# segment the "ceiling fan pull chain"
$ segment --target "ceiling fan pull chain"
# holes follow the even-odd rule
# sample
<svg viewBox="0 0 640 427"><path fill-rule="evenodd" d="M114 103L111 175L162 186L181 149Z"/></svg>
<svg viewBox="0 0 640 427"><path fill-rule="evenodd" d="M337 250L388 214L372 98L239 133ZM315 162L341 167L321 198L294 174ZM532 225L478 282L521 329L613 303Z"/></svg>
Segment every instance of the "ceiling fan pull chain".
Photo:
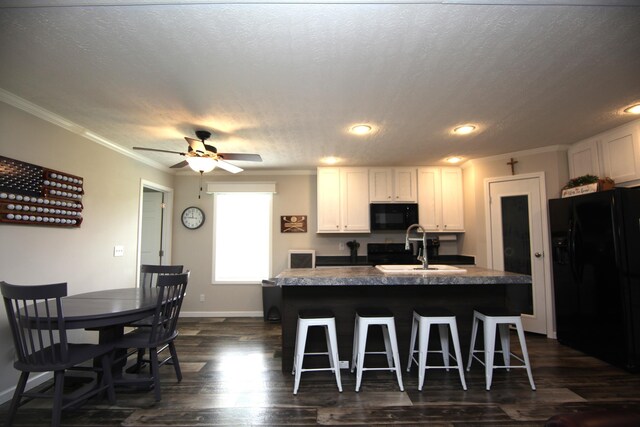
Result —
<svg viewBox="0 0 640 427"><path fill-rule="evenodd" d="M204 171L200 171L200 177L199 190L198 199L201 199L202 186L203 172Z"/></svg>

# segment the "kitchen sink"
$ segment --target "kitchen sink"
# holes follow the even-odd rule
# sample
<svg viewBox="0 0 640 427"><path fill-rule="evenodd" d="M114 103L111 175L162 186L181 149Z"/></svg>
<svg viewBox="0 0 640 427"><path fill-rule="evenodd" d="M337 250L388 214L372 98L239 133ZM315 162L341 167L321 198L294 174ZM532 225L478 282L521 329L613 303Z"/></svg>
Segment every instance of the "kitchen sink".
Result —
<svg viewBox="0 0 640 427"><path fill-rule="evenodd" d="M437 264L429 265L429 269L425 270L421 264L412 264L408 265L378 265L375 267L383 273L404 274L438 275L453 274L463 274L468 271L465 269L448 265L441 265Z"/></svg>

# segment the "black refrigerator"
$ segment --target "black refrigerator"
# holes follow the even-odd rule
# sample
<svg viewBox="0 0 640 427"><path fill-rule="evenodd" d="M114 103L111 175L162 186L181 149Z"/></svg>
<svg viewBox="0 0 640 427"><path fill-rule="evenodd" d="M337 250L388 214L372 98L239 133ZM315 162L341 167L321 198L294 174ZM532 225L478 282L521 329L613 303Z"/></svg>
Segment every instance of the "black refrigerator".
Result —
<svg viewBox="0 0 640 427"><path fill-rule="evenodd" d="M549 213L552 244L553 273L557 338L560 342L610 363L634 372L640 370L640 188L617 189L560 199L549 200Z"/></svg>

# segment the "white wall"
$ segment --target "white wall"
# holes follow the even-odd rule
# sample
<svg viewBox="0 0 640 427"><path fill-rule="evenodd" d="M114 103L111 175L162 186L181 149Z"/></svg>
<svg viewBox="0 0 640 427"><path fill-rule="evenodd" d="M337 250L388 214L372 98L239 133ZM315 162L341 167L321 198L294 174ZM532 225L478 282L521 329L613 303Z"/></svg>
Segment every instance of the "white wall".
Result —
<svg viewBox="0 0 640 427"><path fill-rule="evenodd" d="M476 265L487 267L486 228L484 182L485 178L491 178L511 175L511 170L507 163L512 156L519 162L515 166L517 174L523 174L543 171L545 173L546 191L548 199L559 197L561 188L569 180L566 146L560 147L549 147L539 150L532 150L528 152L515 153L470 161L463 168L465 223L466 232L463 237L462 246L462 252L466 254L472 254L476 256Z"/></svg>
<svg viewBox="0 0 640 427"><path fill-rule="evenodd" d="M203 209L206 217L205 225L197 230L187 230L178 221L174 221L173 232L173 261L191 270L189 290L183 308L184 315L260 315L262 310L261 285L229 285L211 284L213 239L213 197L203 192L198 200L200 181L198 175L181 175L176 177L175 190L174 218L178 218L186 207L194 205ZM366 244L373 242L404 243L404 233L344 234L316 234L316 176L314 171L296 173L283 171L260 175L248 173L237 175L220 173L205 175L202 185L205 189L207 182L220 181L276 182L277 192L273 200L273 244L272 277L286 268L288 249L316 249L316 255L330 255L349 256L349 250L339 250L338 245L354 239L360 242L359 255L366 255ZM484 197L484 178L506 175L511 170L505 164L510 156L506 156L472 161L463 171L465 206L465 221L466 233L458 235L458 242L443 242L440 254L462 254L475 256L477 265L486 266L486 249ZM561 186L567 181L568 171L566 159L566 147L518 154L518 173L545 171L548 197L557 197ZM304 233L280 233L280 215L308 215L308 231ZM246 258L249 263L253 255L250 242L246 242ZM205 295L205 301L200 303L200 295Z"/></svg>
<svg viewBox="0 0 640 427"><path fill-rule="evenodd" d="M84 221L80 229L68 229L0 224L0 280L20 284L68 282L70 294L106 288L134 286L136 277L137 223L141 179L174 189L173 263L182 264L193 272L183 310L187 314L262 314L261 285L211 285L212 231L213 196L204 193L198 200L199 177L194 174L173 176L142 164L6 104L0 101L0 155L82 176L85 182ZM288 249L316 249L318 255L349 255L348 249L340 251L337 245L355 239L361 244L359 254L365 256L367 242L403 242L404 233L351 234L329 235L316 233L316 177L314 171L301 173L273 172L260 175L248 173L238 175L218 174L205 175L203 186L209 181L263 181L276 182L278 192L274 196L272 276L286 268ZM466 232L455 245L442 248L441 253L462 253L475 256L479 265L486 263L486 245L484 209L484 178L509 175L508 156L471 161L463 170ZM565 150L516 153L518 173L545 171L548 197L557 197L561 186L569 179ZM13 349L5 345L0 352L0 402L9 399L17 379L17 372L12 368ZM183 209L192 205L202 207L207 217L205 225L197 230L186 230L178 220ZM280 233L280 215L308 215L308 233ZM11 341L4 310L0 310L0 340ZM113 248L116 244L125 246L125 257L113 258ZM251 242L246 242L247 262L252 258ZM205 295L205 303L199 301L200 293Z"/></svg>
<svg viewBox="0 0 640 427"><path fill-rule="evenodd" d="M136 275L137 227L140 181L144 179L169 187L173 186L173 176L145 165L2 102L0 102L0 155L84 177L83 222L82 227L73 229L0 223L0 279L15 284L33 284L68 282L68 293L74 294L107 288L135 286ZM0 349L0 403L10 398L18 376L13 367L14 354L11 337L4 309L0 309L0 341L6 344ZM116 244L125 246L125 257L113 258L113 248Z"/></svg>
<svg viewBox="0 0 640 427"><path fill-rule="evenodd" d="M197 230L187 230L178 221L174 221L173 234L173 263L182 264L191 271L189 290L183 306L183 312L187 315L262 315L262 296L261 285L211 285L213 238L213 196L203 192L198 200L199 177L194 175L178 175L176 179L175 190L174 217L178 218L186 207L194 205L204 209L206 219L205 224ZM277 191L273 199L273 240L272 277L287 268L288 249L315 249L317 255L328 255L349 256L349 249L340 251L337 244L356 239L360 244L359 255L366 256L366 245L370 242L404 242L404 233L364 234L352 234L330 235L316 233L316 178L315 171L301 172L288 172L284 171L261 175L246 173L237 175L223 174L207 174L202 184L205 189L207 181L220 181L275 182ZM284 215L308 215L307 233L280 233L280 217ZM246 242L246 258L249 263L253 256L251 242ZM200 302L200 294L205 294L205 302Z"/></svg>

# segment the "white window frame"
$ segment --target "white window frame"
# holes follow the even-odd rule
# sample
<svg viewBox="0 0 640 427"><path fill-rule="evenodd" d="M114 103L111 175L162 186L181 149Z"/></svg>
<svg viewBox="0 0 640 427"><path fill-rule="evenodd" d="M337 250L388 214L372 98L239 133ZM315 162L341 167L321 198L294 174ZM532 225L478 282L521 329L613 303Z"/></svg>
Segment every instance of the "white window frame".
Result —
<svg viewBox="0 0 640 427"><path fill-rule="evenodd" d="M226 285L231 284L235 285L250 284L260 284L262 279L268 279L272 274L273 223L273 193L275 193L275 183L259 183L237 182L228 183L220 182L215 183L209 183L207 186L207 193L213 194L213 220L212 243L212 273L211 282L215 285ZM215 266L217 248L216 245L216 234L217 223L216 212L217 194L229 194L231 193L236 194L238 193L269 194L268 225L268 250L266 255L268 258L268 273L267 277L262 277L253 281L217 281ZM252 253L248 251L246 256L247 262L251 262ZM251 223L246 225L251 228Z"/></svg>

